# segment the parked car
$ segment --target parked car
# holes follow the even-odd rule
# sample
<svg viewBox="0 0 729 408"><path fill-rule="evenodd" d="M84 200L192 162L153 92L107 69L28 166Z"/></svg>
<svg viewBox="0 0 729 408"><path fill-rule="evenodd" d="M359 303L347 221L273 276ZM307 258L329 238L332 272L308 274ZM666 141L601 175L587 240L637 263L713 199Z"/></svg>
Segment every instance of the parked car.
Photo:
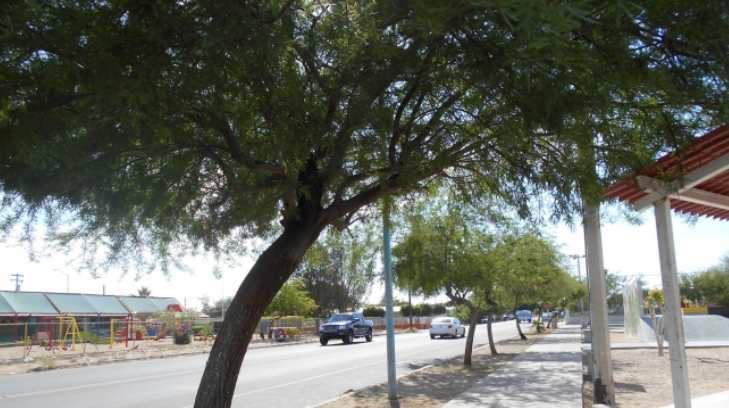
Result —
<svg viewBox="0 0 729 408"><path fill-rule="evenodd" d="M507 320L511 320L515 319L515 315L511 313L507 313L502 316L502 320L506 321Z"/></svg>
<svg viewBox="0 0 729 408"><path fill-rule="evenodd" d="M521 309L523 310L518 310L515 314L519 322L531 322L532 320L532 312L528 310L525 310Z"/></svg>
<svg viewBox="0 0 729 408"><path fill-rule="evenodd" d="M453 338L465 336L465 328L461 323L459 319L450 317L439 317L431 320L431 326L429 331L431 339L448 337Z"/></svg>
<svg viewBox="0 0 729 408"><path fill-rule="evenodd" d="M326 323L322 324L319 328L320 344L325 347L330 339L341 339L345 345L353 343L354 339L364 337L367 342L371 342L373 334L373 322L364 318L361 313L339 313L330 317Z"/></svg>

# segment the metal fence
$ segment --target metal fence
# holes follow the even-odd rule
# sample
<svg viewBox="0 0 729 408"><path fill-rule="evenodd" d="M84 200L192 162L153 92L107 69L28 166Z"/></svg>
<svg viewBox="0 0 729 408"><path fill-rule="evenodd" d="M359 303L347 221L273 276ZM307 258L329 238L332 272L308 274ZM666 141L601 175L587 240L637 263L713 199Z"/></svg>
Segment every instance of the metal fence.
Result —
<svg viewBox="0 0 729 408"><path fill-rule="evenodd" d="M109 344L164 337L170 334L171 328L165 328L162 322L147 322L135 319L123 318L96 319L72 318L65 317L36 321L0 323L0 346L39 346L49 348L66 348L73 344L80 343Z"/></svg>

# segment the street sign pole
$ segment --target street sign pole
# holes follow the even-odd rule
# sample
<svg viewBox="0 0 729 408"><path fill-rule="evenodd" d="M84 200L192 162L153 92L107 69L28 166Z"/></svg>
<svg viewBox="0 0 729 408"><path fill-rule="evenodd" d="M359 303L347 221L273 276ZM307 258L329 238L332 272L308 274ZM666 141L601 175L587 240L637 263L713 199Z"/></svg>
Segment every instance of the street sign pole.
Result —
<svg viewBox="0 0 729 408"><path fill-rule="evenodd" d="M391 260L390 203L386 197L383 202L383 257L385 285L386 315L387 364L388 378L388 400L397 400L397 390L396 369L395 365L396 361L395 350L393 306L393 278Z"/></svg>

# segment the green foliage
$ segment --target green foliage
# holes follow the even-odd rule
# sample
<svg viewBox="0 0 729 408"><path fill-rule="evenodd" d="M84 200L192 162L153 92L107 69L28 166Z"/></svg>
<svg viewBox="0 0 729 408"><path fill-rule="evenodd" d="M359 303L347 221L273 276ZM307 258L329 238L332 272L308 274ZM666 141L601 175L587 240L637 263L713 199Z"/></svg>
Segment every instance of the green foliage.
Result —
<svg viewBox="0 0 729 408"><path fill-rule="evenodd" d="M100 344L107 344L109 339L105 339L96 334L92 332L86 331L79 332L81 342L99 345Z"/></svg>
<svg viewBox="0 0 729 408"><path fill-rule="evenodd" d="M368 306L363 309L363 312L362 312L365 317L384 317L386 313L385 309L381 307L375 306Z"/></svg>
<svg viewBox="0 0 729 408"><path fill-rule="evenodd" d="M505 304L510 304L515 307L525 303L550 303L557 306L566 298L574 301L582 292L581 285L567 274L561 266L559 260L559 253L551 242L532 233L521 234L516 233L503 236L494 250L495 267L499 272L499 281L498 294Z"/></svg>
<svg viewBox="0 0 729 408"><path fill-rule="evenodd" d="M382 197L420 191L434 179L453 179L467 194L497 194L527 214L532 196L550 193L554 216L569 215L579 208L576 184L590 197L600 197L602 185L650 161L660 150L685 143L693 132L727 121L729 23L723 2L643 3L558 2L417 1L320 2L271 0L256 2L5 2L0 27L0 182L4 191L5 227L18 220L34 220L39 209L71 211L70 223L55 221L58 240L85 239L91 260L159 263L164 270L174 262L179 241L237 254L245 237L269 237L282 227L343 225ZM591 156L575 153L592 145L601 175L595 178ZM140 245L155 249L155 256L141 257Z"/></svg>
<svg viewBox="0 0 729 408"><path fill-rule="evenodd" d="M449 208L445 214L434 213L427 217L418 215L411 217L408 235L392 250L396 259L395 274L399 286L413 289L428 296L444 293L454 305L468 304L470 308L474 307L472 300L476 299L483 292L491 292L494 278L490 250L493 244L493 237L469 226L469 222L462 213Z"/></svg>
<svg viewBox="0 0 729 408"><path fill-rule="evenodd" d="M412 305L412 316L435 316L442 315L446 314L446 306L443 304L433 304L424 303L420 304ZM406 304L401 307L401 314L404 316L410 316L410 306Z"/></svg>
<svg viewBox="0 0 729 408"><path fill-rule="evenodd" d="M649 290L647 295L644 298L644 303L649 307L653 307L657 306L662 307L665 302L664 296L662 290L657 288L654 288Z"/></svg>
<svg viewBox="0 0 729 408"><path fill-rule="evenodd" d="M316 303L308 294L302 281L298 280L293 280L284 284L271 303L266 310L265 314L269 316L312 316L317 307Z"/></svg>
<svg viewBox="0 0 729 408"><path fill-rule="evenodd" d="M693 283L696 289L700 294L703 300L710 304L717 304L725 307L729 307L729 257L725 257L720 264L700 273L696 274L693 278Z"/></svg>
<svg viewBox="0 0 729 408"><path fill-rule="evenodd" d="M192 331L194 335L204 337L206 338L212 335L212 329L211 324L199 324L201 325L196 325L192 326Z"/></svg>
<svg viewBox="0 0 729 408"><path fill-rule="evenodd" d="M379 235L369 223L363 225L351 226L348 230L341 232L333 228L329 229L324 236L308 250L304 260L294 275L302 281L310 295L316 302L318 306L317 315L325 315L337 311L353 310L361 305L364 297L374 281L376 275L375 264L378 254Z"/></svg>
<svg viewBox="0 0 729 408"><path fill-rule="evenodd" d="M607 271L605 275L605 280L607 299L608 309L614 309L623 306L623 296L622 291L625 283L626 277Z"/></svg>
<svg viewBox="0 0 729 408"><path fill-rule="evenodd" d="M696 274L681 274L680 277L679 287L681 296L693 302L699 303L704 301L703 296L700 290L696 287L695 280Z"/></svg>

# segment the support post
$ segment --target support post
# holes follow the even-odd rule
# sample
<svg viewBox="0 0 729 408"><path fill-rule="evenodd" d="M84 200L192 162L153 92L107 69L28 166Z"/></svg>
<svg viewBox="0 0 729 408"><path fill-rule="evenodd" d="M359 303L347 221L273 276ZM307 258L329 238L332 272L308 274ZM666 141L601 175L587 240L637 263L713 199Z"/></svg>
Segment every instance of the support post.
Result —
<svg viewBox="0 0 729 408"><path fill-rule="evenodd" d="M388 377L388 399L392 401L397 400L397 389L395 345L394 332L393 287L393 279L391 263L391 244L390 221L390 204L388 199L385 199L383 203L383 261L385 284L386 312L387 367Z"/></svg>
<svg viewBox="0 0 729 408"><path fill-rule="evenodd" d="M610 347L604 268L600 225L599 204L583 203L583 225L585 238L586 262L589 280L592 350L595 367L593 382L595 386L595 402L614 406L615 398Z"/></svg>
<svg viewBox="0 0 729 408"><path fill-rule="evenodd" d="M684 332L680 304L680 300L675 252L672 227L670 203L669 198L664 197L654 203L661 272L662 284L665 301L665 314L664 319L667 339L669 343L670 362L672 379L674 404L675 408L690 408L691 405Z"/></svg>

